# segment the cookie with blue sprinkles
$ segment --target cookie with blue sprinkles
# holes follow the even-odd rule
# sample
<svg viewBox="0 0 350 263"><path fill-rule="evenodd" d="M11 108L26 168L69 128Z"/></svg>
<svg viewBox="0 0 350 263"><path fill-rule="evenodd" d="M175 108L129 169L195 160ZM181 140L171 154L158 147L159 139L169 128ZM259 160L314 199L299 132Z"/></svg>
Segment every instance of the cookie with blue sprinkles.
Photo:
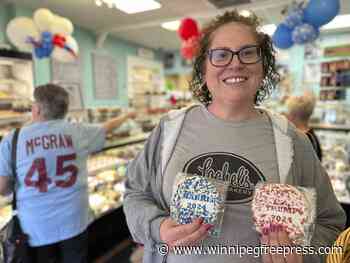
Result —
<svg viewBox="0 0 350 263"><path fill-rule="evenodd" d="M181 176L178 180L173 191L170 209L171 217L180 224L187 224L192 222L196 218L203 218L205 224L218 225L219 215L223 210L225 195L218 188L218 184L214 180L199 176ZM208 233L211 235L216 237L219 233L219 229L215 227Z"/></svg>

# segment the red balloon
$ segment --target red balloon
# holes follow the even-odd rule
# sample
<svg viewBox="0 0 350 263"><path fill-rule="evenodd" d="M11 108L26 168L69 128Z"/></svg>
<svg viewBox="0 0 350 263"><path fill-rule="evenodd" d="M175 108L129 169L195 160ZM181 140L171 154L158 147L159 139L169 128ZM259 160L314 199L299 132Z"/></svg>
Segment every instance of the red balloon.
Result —
<svg viewBox="0 0 350 263"><path fill-rule="evenodd" d="M55 34L53 38L53 43L54 45L59 47L64 48L66 40L66 38L65 37L58 34Z"/></svg>
<svg viewBox="0 0 350 263"><path fill-rule="evenodd" d="M181 54L185 59L189 59L190 60L197 54L199 47L199 36L194 36L183 42L182 41Z"/></svg>
<svg viewBox="0 0 350 263"><path fill-rule="evenodd" d="M184 18L181 22L179 27L178 32L179 37L183 40L187 40L192 37L200 35L199 34L199 30L196 21L190 18Z"/></svg>

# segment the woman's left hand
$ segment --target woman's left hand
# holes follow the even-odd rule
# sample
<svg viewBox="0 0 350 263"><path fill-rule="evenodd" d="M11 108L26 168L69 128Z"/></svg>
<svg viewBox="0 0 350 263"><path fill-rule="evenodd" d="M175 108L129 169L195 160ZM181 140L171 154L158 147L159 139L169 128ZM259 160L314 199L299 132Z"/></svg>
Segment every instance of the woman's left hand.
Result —
<svg viewBox="0 0 350 263"><path fill-rule="evenodd" d="M282 226L278 225L273 225L263 231L264 232L261 238L261 244L270 247L282 247L293 246L292 242L289 238L287 233L284 230ZM290 252L285 254L271 253L262 255L263 263L303 263L303 255L299 254L295 251L287 251Z"/></svg>

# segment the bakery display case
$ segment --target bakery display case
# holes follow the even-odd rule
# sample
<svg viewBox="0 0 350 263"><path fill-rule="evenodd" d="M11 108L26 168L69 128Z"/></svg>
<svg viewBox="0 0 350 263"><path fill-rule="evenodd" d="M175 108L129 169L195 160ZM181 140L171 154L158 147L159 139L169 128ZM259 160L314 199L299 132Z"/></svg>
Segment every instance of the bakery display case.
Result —
<svg viewBox="0 0 350 263"><path fill-rule="evenodd" d="M329 176L336 196L347 214L347 226L350 227L350 127L345 125L325 124L312 125L321 143L323 154L322 164L325 168Z"/></svg>
<svg viewBox="0 0 350 263"><path fill-rule="evenodd" d="M31 54L5 49L0 49L0 139L14 128L18 127L30 119L30 116L25 113L31 110L31 102L34 82L33 69L33 63Z"/></svg>
<svg viewBox="0 0 350 263"><path fill-rule="evenodd" d="M88 178L89 198L89 202L93 217L95 219L100 217L112 210L121 207L124 190L124 183L127 163L134 158L138 152L142 150L146 135L131 137L114 145L107 145L105 149L98 153L89 157L88 162L88 168L89 174Z"/></svg>
<svg viewBox="0 0 350 263"><path fill-rule="evenodd" d="M129 162L141 151L149 134L142 133L136 135L109 141L103 150L91 156L88 161L88 168L89 174L88 178L89 196L89 201L92 215L91 222L88 229L89 233L89 259L94 260L98 259L109 253L111 253L126 244L132 244L131 237L122 208L126 167Z"/></svg>

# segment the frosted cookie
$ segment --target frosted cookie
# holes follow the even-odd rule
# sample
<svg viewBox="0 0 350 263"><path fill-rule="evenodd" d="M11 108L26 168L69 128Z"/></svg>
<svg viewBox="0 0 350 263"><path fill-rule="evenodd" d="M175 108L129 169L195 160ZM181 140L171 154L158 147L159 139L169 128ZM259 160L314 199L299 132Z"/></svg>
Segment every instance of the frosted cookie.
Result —
<svg viewBox="0 0 350 263"><path fill-rule="evenodd" d="M213 181L213 180L198 176L182 176L177 182L173 191L170 209L171 217L176 220L180 224L186 224L191 223L194 218L204 218L204 223L209 224L217 225L220 220L220 214L223 210L223 206L225 199L225 195L218 187L217 182ZM214 232L218 230L213 229L212 235L216 235Z"/></svg>
<svg viewBox="0 0 350 263"><path fill-rule="evenodd" d="M261 184L256 189L252 203L253 219L258 232L262 233L264 227L268 227L270 225L283 225L290 239L295 243L300 245L307 235L305 226L309 225L312 217L312 205L304 193L293 186L284 184Z"/></svg>

